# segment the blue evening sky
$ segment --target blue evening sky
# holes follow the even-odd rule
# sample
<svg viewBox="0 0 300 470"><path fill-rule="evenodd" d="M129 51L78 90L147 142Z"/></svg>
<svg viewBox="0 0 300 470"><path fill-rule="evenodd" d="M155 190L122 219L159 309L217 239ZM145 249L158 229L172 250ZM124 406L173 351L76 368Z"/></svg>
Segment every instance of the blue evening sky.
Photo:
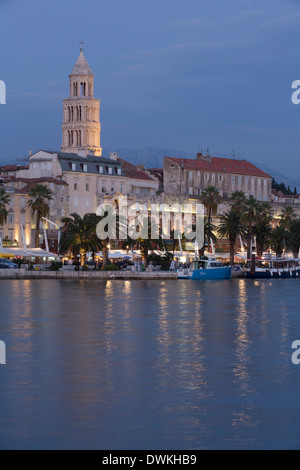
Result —
<svg viewBox="0 0 300 470"><path fill-rule="evenodd" d="M300 79L300 1L292 0L150 0L53 0L49 2L38 0L0 0L0 79L7 83L7 105L0 105L0 163L12 161L40 148L60 149L61 141L62 100L68 96L68 77L79 54L79 40L85 39L84 53L95 75L95 96L101 100L101 144L105 149L154 147L175 148L196 153L198 145L204 149L208 147L214 155L230 154L233 146L241 158L263 163L289 176L300 176L299 159L300 137L300 107L291 103L291 83Z"/></svg>

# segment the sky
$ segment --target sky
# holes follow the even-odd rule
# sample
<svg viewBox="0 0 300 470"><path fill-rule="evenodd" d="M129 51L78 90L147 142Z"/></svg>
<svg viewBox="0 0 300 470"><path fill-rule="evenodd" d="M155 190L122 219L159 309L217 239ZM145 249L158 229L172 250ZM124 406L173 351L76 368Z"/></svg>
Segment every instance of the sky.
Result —
<svg viewBox="0 0 300 470"><path fill-rule="evenodd" d="M196 154L197 150L209 148L212 156L230 155L234 147L237 157L265 164L289 176L300 177L299 153L300 137L300 105L294 105L291 100L293 80L300 80L300 0L184 0L153 0L149 2L138 0L53 0L49 2L38 0L0 0L0 79L6 83L7 95L5 105L0 104L0 163L14 162L41 148L59 150L61 145L62 99L69 97L68 77L79 55L80 39L84 40L84 53L95 76L94 94L101 102L101 146L112 151L119 148L137 149L145 147L175 148Z"/></svg>

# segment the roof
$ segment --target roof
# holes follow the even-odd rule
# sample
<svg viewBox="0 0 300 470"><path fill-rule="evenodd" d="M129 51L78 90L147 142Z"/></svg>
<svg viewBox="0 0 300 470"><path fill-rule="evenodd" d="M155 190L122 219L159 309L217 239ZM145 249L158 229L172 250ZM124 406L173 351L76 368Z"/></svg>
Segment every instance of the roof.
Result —
<svg viewBox="0 0 300 470"><path fill-rule="evenodd" d="M119 158L118 161L121 162L123 171L125 175L126 176L133 179L139 179L153 181L153 178L149 177L146 172L141 170L138 170L136 166L130 163L129 162Z"/></svg>
<svg viewBox="0 0 300 470"><path fill-rule="evenodd" d="M24 165L18 165L14 164L16 165L8 165L0 166L0 172L15 171L19 170L23 170L28 169L28 166Z"/></svg>
<svg viewBox="0 0 300 470"><path fill-rule="evenodd" d="M84 49L80 49L80 53L76 63L75 64L71 73L71 75L93 75L93 74L89 65L84 55L83 50Z"/></svg>
<svg viewBox="0 0 300 470"><path fill-rule="evenodd" d="M181 165L186 169L191 169L206 171L213 171L221 173L227 173L244 175L264 177L267 178L271 178L271 176L249 162L245 160L238 160L226 158L211 157L211 161L208 161L200 159L190 159L182 158L164 157Z"/></svg>

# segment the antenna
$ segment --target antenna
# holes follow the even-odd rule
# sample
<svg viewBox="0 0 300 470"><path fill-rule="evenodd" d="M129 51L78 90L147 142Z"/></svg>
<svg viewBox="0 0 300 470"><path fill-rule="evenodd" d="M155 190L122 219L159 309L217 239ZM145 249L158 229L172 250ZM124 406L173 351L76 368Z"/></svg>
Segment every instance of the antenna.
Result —
<svg viewBox="0 0 300 470"><path fill-rule="evenodd" d="M235 150L233 147L232 154L233 159L235 159Z"/></svg>

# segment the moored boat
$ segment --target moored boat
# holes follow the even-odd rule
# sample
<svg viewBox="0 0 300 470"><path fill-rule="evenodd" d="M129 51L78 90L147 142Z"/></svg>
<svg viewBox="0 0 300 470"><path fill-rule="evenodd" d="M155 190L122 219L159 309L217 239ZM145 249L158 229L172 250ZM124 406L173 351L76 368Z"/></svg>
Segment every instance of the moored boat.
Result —
<svg viewBox="0 0 300 470"><path fill-rule="evenodd" d="M272 278L293 278L300 277L300 258L257 258L251 261L251 266L245 273L245 277L254 279L265 278L269 279Z"/></svg>
<svg viewBox="0 0 300 470"><path fill-rule="evenodd" d="M194 259L189 267L179 266L178 271L178 279L208 280L216 280L229 279L231 276L231 268L222 264L214 259L206 259L208 260L200 259Z"/></svg>

